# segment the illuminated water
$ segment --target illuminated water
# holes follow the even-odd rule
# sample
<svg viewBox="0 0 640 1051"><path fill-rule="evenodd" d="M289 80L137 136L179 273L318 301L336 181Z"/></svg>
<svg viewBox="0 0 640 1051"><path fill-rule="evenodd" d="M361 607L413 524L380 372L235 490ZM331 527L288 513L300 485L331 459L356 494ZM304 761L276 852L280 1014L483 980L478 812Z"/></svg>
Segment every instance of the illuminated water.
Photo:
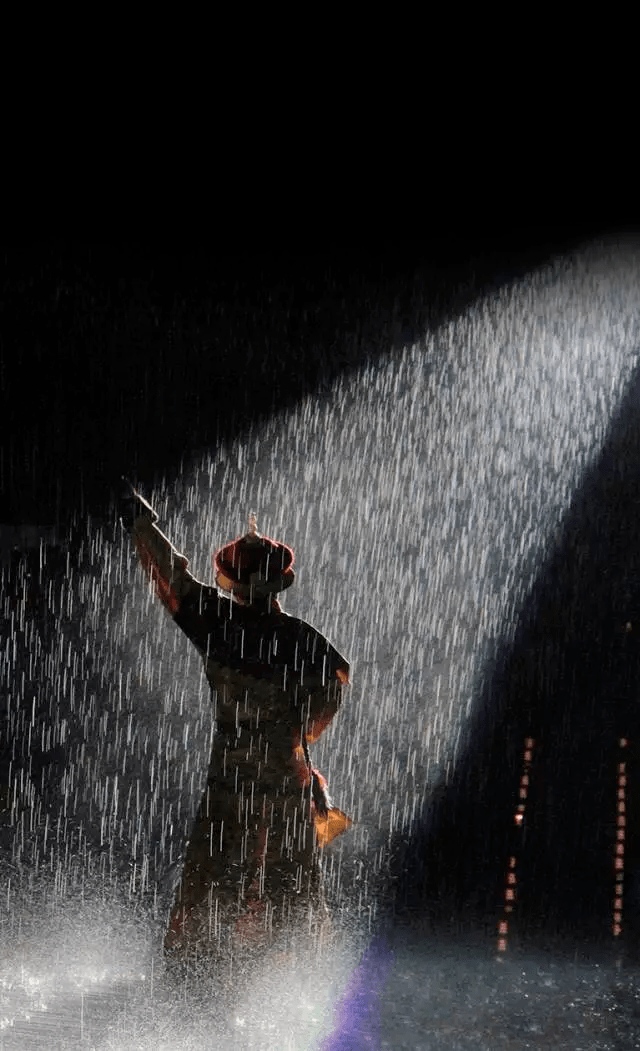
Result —
<svg viewBox="0 0 640 1051"><path fill-rule="evenodd" d="M326 854L326 874L342 939L332 958L318 957L303 943L277 961L256 960L228 983L199 986L165 975L159 948L175 867L205 779L211 727L207 689L195 652L152 601L116 523L88 523L82 553L70 559L70 574L55 576L46 600L56 623L34 625L19 602L5 632L6 724L9 735L37 737L48 749L62 744L70 757L58 797L45 803L25 775L16 774L0 828L7 851L2 873L0 948L0 1047L125 1049L379 1047L410 1048L632 1047L636 975L616 972L613 958L598 965L515 954L497 963L490 938L452 945L387 932L370 971L373 992L355 988L352 972L369 937L374 937L397 834L407 835L426 795L447 782L466 743L465 732L496 644L512 637L521 605L543 560L562 532L564 516L585 472L603 447L610 422L638 363L638 259L631 251L598 248L522 280L409 346L392 345L383 326L377 363L348 376L226 448L206 450L156 490L137 480L160 514L162 528L189 557L196 577L210 579L210 550L244 530L247 510L256 508L260 529L295 546L297 578L284 607L321 628L352 662L352 683L343 711L313 752L339 806L358 821L353 831Z"/></svg>

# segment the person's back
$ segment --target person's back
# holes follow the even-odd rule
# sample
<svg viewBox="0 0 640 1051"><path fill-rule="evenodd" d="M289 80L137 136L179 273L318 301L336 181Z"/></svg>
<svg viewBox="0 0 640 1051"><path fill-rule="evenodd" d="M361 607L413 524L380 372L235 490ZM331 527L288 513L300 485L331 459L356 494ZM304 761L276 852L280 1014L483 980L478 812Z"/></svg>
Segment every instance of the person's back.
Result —
<svg viewBox="0 0 640 1051"><path fill-rule="evenodd" d="M189 574L186 561L156 527L153 509L134 490L128 497L123 521L131 532L142 563L154 584L159 598L201 654L211 690L215 728L207 785L186 851L183 871L165 941L166 950L174 951L219 944L231 930L257 940L301 910L323 911L316 850L348 827L350 822L329 800L324 779L310 764L308 744L316 739L339 709L342 688L348 681L349 665L319 632L305 622L282 612L275 595L293 581L293 551L259 535L253 521L249 533L216 552L214 561L217 588L201 584Z"/></svg>

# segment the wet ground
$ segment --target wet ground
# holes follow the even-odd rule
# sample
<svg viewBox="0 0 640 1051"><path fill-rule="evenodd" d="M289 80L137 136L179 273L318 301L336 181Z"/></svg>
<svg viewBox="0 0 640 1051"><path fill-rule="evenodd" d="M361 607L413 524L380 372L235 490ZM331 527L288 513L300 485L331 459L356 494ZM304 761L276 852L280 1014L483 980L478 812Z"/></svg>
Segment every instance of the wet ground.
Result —
<svg viewBox="0 0 640 1051"><path fill-rule="evenodd" d="M523 952L493 957L479 939L458 939L457 944L404 932L356 951L354 941L319 961L299 950L291 960L283 956L257 960L231 982L220 977L183 982L165 973L161 958L150 949L148 926L124 910L84 903L50 918L38 917L36 941L12 945L0 970L0 1044L4 1049L33 1048L188 1051L193 1048L323 1049L327 1051L349 1048L429 1049L506 1048L620 1049L637 1047L640 998L637 968L616 966L612 960Z"/></svg>

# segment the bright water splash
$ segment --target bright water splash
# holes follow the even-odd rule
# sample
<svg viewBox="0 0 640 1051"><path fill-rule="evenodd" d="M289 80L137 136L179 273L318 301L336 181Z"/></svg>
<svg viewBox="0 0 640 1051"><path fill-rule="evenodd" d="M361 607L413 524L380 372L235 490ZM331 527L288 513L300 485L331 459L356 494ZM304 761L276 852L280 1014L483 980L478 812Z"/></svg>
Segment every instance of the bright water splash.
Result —
<svg viewBox="0 0 640 1051"><path fill-rule="evenodd" d="M15 899L12 914L2 917L4 941L0 973L0 1047L70 1047L78 1045L87 1038L87 1020L91 1004L114 1002L103 1012L103 1019L114 1016L114 1006L127 990L143 981L150 965L149 932L139 916L127 912L115 902L47 898L46 893L28 897L24 894Z"/></svg>
<svg viewBox="0 0 640 1051"><path fill-rule="evenodd" d="M180 983L163 975L161 964L153 954L147 929L131 911L112 900L58 908L47 916L23 917L23 935L0 965L0 1048L4 1051L214 1051L316 1051L413 1051L421 1046L432 1051L519 1051L522 1047L608 1050L639 1046L636 1018L640 996L640 975L628 969L620 976L602 967L539 957L490 960L483 946L428 943L403 934L381 960L382 982L372 965L350 977L357 960L353 950L345 950L319 962L301 953L293 960L261 961L233 983Z"/></svg>
<svg viewBox="0 0 640 1051"><path fill-rule="evenodd" d="M316 1045L331 1029L336 999L342 992L349 973L356 963L353 947L335 946L331 956L319 957L301 950L294 955L276 951L268 959L245 960L241 971L190 974L187 981L166 971L147 917L114 896L100 900L52 904L46 912L31 913L24 902L20 918L20 934L13 939L0 967L0 1049L46 1048L53 1051L87 1047L100 1051L225 1051L229 1049L301 1051Z"/></svg>

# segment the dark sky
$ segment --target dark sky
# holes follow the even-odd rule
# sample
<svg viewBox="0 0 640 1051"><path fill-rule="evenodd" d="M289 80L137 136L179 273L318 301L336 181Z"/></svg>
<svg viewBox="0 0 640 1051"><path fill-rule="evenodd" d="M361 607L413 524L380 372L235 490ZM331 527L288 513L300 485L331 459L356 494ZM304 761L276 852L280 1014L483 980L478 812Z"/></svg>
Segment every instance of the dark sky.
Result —
<svg viewBox="0 0 640 1051"><path fill-rule="evenodd" d="M217 251L187 243L27 243L7 245L0 252L0 370L3 404L0 522L55 525L63 534L77 514L104 514L122 472L146 482L175 469L184 455L236 434L249 421L287 405L386 347L389 334L399 342L419 335L424 327L465 302L484 286L493 285L601 232L587 223L570 229L557 227L470 230L342 244L317 252L234 250L217 245Z"/></svg>

